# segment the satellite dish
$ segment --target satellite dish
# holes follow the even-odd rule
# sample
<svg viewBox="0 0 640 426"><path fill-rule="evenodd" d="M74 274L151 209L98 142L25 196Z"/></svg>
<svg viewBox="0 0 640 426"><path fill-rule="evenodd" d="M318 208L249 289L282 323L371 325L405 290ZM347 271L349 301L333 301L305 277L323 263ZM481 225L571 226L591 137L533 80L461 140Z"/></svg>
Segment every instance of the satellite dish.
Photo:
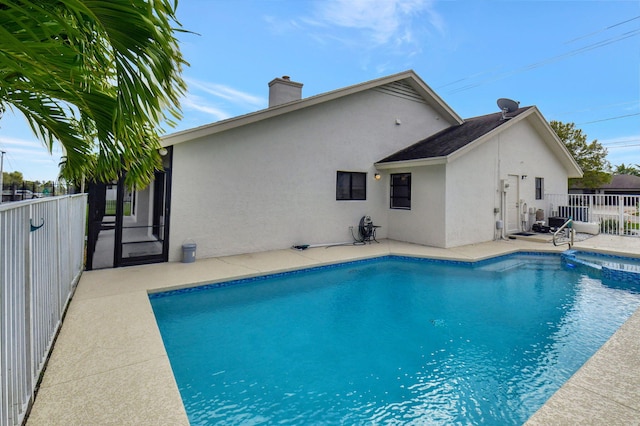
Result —
<svg viewBox="0 0 640 426"><path fill-rule="evenodd" d="M519 102L509 99L505 98L501 98L497 100L497 104L501 110L502 112L502 117L503 119L507 119L506 114L513 112L515 112L519 107Z"/></svg>

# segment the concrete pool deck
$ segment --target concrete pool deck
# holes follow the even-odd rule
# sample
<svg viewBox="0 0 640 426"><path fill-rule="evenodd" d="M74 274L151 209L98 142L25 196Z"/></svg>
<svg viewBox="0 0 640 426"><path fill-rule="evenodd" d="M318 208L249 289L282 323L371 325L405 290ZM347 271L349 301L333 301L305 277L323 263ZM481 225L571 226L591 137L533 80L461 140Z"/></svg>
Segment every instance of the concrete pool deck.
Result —
<svg viewBox="0 0 640 426"><path fill-rule="evenodd" d="M518 251L537 251L560 252L566 250L567 246L555 247L551 244L517 239L484 243L448 249L435 248L387 240L362 246L340 246L328 248L312 248L302 251L290 249L199 260L192 264L168 263L84 272L69 307L26 425L189 425L188 421L148 297L148 293L189 286L390 254L473 261ZM528 421L529 425L590 424L640 424L640 311L639 309L586 364ZM576 244L574 247L640 258L640 238L600 235Z"/></svg>

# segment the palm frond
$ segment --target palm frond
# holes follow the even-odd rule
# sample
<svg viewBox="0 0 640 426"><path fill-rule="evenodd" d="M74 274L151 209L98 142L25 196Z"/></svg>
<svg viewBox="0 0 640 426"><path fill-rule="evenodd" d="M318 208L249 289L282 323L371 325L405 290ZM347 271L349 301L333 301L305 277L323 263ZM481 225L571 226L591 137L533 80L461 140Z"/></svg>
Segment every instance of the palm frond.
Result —
<svg viewBox="0 0 640 426"><path fill-rule="evenodd" d="M142 187L147 184L161 164L158 153L160 125L180 118L179 100L187 88L181 77L182 67L186 65L173 32L180 27L175 14L177 3L166 0L71 0L46 2L26 0L3 0L0 12L0 109L13 108L23 113L35 133L51 152L56 142L61 145L65 154L62 164L64 176L89 176L102 181L109 181L127 173L126 183Z"/></svg>

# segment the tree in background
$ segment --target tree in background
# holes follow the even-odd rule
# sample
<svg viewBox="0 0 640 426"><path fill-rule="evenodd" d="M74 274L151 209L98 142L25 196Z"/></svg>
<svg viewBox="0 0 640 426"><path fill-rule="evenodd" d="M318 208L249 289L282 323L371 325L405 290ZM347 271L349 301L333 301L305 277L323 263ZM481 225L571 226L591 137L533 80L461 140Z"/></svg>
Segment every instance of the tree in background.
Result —
<svg viewBox="0 0 640 426"><path fill-rule="evenodd" d="M624 174L629 175L640 176L640 165L636 164L635 166L631 165L627 166L623 163L620 165L616 166L613 172L616 174L620 175Z"/></svg>
<svg viewBox="0 0 640 426"><path fill-rule="evenodd" d="M187 88L181 76L182 66L187 64L182 57L174 33L180 25L174 15L178 0L50 0L1 0L0 5L0 118L7 107L21 112L50 153L57 142L64 149L60 175L68 180L78 182L83 178L105 182L113 180L125 172L127 185L147 186L156 170L162 167L158 152L161 123L173 124L172 119L180 118L179 99Z"/></svg>
<svg viewBox="0 0 640 426"><path fill-rule="evenodd" d="M13 172L3 172L3 186L10 187L15 185L16 186L22 185L24 180L23 175L21 172L15 171Z"/></svg>
<svg viewBox="0 0 640 426"><path fill-rule="evenodd" d="M583 171L583 177L578 179L569 179L569 186L577 185L586 188L597 188L611 181L611 165L606 159L607 151L596 139L587 144L587 137L581 130L576 128L574 123L563 123L559 121L551 121L550 125L560 139L565 145L571 154Z"/></svg>
<svg viewBox="0 0 640 426"><path fill-rule="evenodd" d="M2 186L4 191L9 191L21 189L27 189L45 196L56 194L66 193L69 189L69 187L59 182L49 181L32 181L24 180L23 174L17 170L12 172L3 172L3 182Z"/></svg>

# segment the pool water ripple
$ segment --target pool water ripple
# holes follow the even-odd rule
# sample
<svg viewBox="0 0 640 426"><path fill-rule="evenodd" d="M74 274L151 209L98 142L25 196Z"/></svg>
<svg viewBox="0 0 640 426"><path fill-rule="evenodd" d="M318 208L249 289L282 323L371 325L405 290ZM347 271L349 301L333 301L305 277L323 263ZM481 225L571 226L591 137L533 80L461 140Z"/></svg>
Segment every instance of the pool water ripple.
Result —
<svg viewBox="0 0 640 426"><path fill-rule="evenodd" d="M559 256L529 256L519 255L476 266L393 258L275 277L251 283L174 294L150 299L191 424L453 424L522 424L583 364L640 305L640 295L633 291L604 285L598 278L563 266Z"/></svg>

